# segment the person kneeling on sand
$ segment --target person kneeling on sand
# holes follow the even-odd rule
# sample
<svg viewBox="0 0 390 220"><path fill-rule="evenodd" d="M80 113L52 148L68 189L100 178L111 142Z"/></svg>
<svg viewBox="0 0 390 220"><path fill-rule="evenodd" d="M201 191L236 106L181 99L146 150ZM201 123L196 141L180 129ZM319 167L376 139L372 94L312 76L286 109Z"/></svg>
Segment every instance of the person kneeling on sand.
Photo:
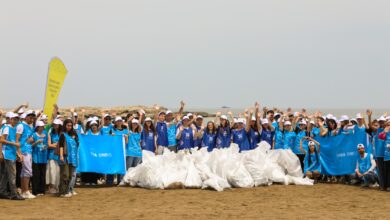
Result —
<svg viewBox="0 0 390 220"><path fill-rule="evenodd" d="M356 173L351 176L351 183L354 185L358 184L362 184L363 187L367 187L377 182L377 176L375 172L376 167L376 163L372 154L368 153L365 152L365 148L363 144L358 144L357 149L359 153L359 155L355 172Z"/></svg>
<svg viewBox="0 0 390 220"><path fill-rule="evenodd" d="M304 172L306 176L307 177L316 181L320 176L321 168L319 159L320 143L309 137L303 137L300 142L300 149L302 153L303 151L305 155L304 164ZM308 153L306 149L303 149L303 141L305 140L309 140L308 147Z"/></svg>

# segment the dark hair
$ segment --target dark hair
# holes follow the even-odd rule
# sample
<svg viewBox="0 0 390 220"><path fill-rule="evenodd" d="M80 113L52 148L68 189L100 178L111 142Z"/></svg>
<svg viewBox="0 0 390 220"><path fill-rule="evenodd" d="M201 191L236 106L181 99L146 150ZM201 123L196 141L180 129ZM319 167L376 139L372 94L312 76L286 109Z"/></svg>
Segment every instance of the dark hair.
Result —
<svg viewBox="0 0 390 220"><path fill-rule="evenodd" d="M129 125L129 129L133 132L140 133L142 130L142 128L140 124L138 122L137 125L136 131L133 130L133 123L130 123Z"/></svg>
<svg viewBox="0 0 390 220"><path fill-rule="evenodd" d="M211 134L209 133L213 134L216 134L217 133L217 129L215 123L211 121L209 121L208 123L207 121L207 125L205 131L207 134ZM213 129L210 131L208 127L209 122L210 123L214 124L213 125Z"/></svg>
<svg viewBox="0 0 390 220"><path fill-rule="evenodd" d="M268 110L266 114L267 114L267 115L271 113L274 114L275 114L273 110Z"/></svg>
<svg viewBox="0 0 390 220"><path fill-rule="evenodd" d="M64 126L60 125L59 124L58 133L57 133L56 128L55 130L53 125L51 128L51 133L54 134L61 134L62 130L62 127Z"/></svg>
<svg viewBox="0 0 390 220"><path fill-rule="evenodd" d="M150 133L148 132L153 132L151 133L155 134L155 129L156 131L153 121L149 121L151 122L150 128L149 129L146 125L146 121L144 124L144 128L145 132Z"/></svg>
<svg viewBox="0 0 390 220"><path fill-rule="evenodd" d="M72 120L70 119L66 119L63 123L63 130L62 132L67 134L75 139L77 146L79 145L79 140L77 132L74 129L74 124ZM58 146L63 146L66 140L63 134L61 134L60 139L60 145ZM71 129L68 133L66 126L66 125L70 123L71 124L72 124Z"/></svg>

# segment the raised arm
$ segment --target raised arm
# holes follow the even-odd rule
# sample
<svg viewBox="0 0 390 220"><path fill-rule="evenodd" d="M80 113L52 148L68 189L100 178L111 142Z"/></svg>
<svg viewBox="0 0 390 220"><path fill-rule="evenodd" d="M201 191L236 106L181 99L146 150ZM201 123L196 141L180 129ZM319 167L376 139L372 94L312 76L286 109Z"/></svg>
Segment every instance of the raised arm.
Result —
<svg viewBox="0 0 390 220"><path fill-rule="evenodd" d="M303 151L305 155L307 153L305 149L303 149L303 141L307 139L307 137L303 137L300 141L300 150L302 153Z"/></svg>
<svg viewBox="0 0 390 220"><path fill-rule="evenodd" d="M17 107L13 110L14 113L18 113L18 111L24 107L24 108L28 108L29 105L28 102L25 103Z"/></svg>
<svg viewBox="0 0 390 220"><path fill-rule="evenodd" d="M366 113L367 113L368 121L368 127L365 128L368 128L372 129L372 110L368 109Z"/></svg>
<svg viewBox="0 0 390 220"><path fill-rule="evenodd" d="M261 114L259 110L260 109L260 105L257 101L255 104L255 112L256 122L258 130L258 132L261 132L262 128L260 121L260 117L261 119L260 114Z"/></svg>
<svg viewBox="0 0 390 220"><path fill-rule="evenodd" d="M246 120L247 124L246 122L246 129L245 127L246 132L249 132L251 128L250 124L253 113L253 112L252 108L249 112L249 114L246 113L247 117L246 118L247 122Z"/></svg>

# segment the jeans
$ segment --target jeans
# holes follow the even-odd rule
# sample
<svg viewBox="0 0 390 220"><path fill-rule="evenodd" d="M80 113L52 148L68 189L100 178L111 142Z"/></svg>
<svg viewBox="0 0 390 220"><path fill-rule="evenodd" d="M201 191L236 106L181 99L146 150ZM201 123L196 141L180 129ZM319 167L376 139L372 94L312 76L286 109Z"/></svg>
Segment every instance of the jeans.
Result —
<svg viewBox="0 0 390 220"><path fill-rule="evenodd" d="M141 157L126 156L126 170L130 169L129 168L138 166L140 163L141 165L142 159Z"/></svg>
<svg viewBox="0 0 390 220"><path fill-rule="evenodd" d="M377 178L376 174L372 171L369 172L365 175L361 177L360 176L359 178L357 174L353 174L351 177L352 181L356 183L362 183L370 185L371 184L375 184L377 180Z"/></svg>
<svg viewBox="0 0 390 220"><path fill-rule="evenodd" d="M0 178L0 194L5 195L7 195L7 186L9 186L10 191L9 195L12 197L17 195L16 178L16 162L14 161L9 160L5 160L3 161L5 162L1 163L0 172L1 177Z"/></svg>
<svg viewBox="0 0 390 220"><path fill-rule="evenodd" d="M67 164L60 164L60 187L59 185L60 194L63 195L67 194L73 191L76 181L76 169L73 165Z"/></svg>

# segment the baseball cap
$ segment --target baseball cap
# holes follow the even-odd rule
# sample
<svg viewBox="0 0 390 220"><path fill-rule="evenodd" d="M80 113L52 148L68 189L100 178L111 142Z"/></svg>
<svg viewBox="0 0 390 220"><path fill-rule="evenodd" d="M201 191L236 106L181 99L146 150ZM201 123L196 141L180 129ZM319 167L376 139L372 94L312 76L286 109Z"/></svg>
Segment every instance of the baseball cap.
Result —
<svg viewBox="0 0 390 220"><path fill-rule="evenodd" d="M55 119L53 122L53 124L57 125L61 125L64 123L59 119Z"/></svg>

